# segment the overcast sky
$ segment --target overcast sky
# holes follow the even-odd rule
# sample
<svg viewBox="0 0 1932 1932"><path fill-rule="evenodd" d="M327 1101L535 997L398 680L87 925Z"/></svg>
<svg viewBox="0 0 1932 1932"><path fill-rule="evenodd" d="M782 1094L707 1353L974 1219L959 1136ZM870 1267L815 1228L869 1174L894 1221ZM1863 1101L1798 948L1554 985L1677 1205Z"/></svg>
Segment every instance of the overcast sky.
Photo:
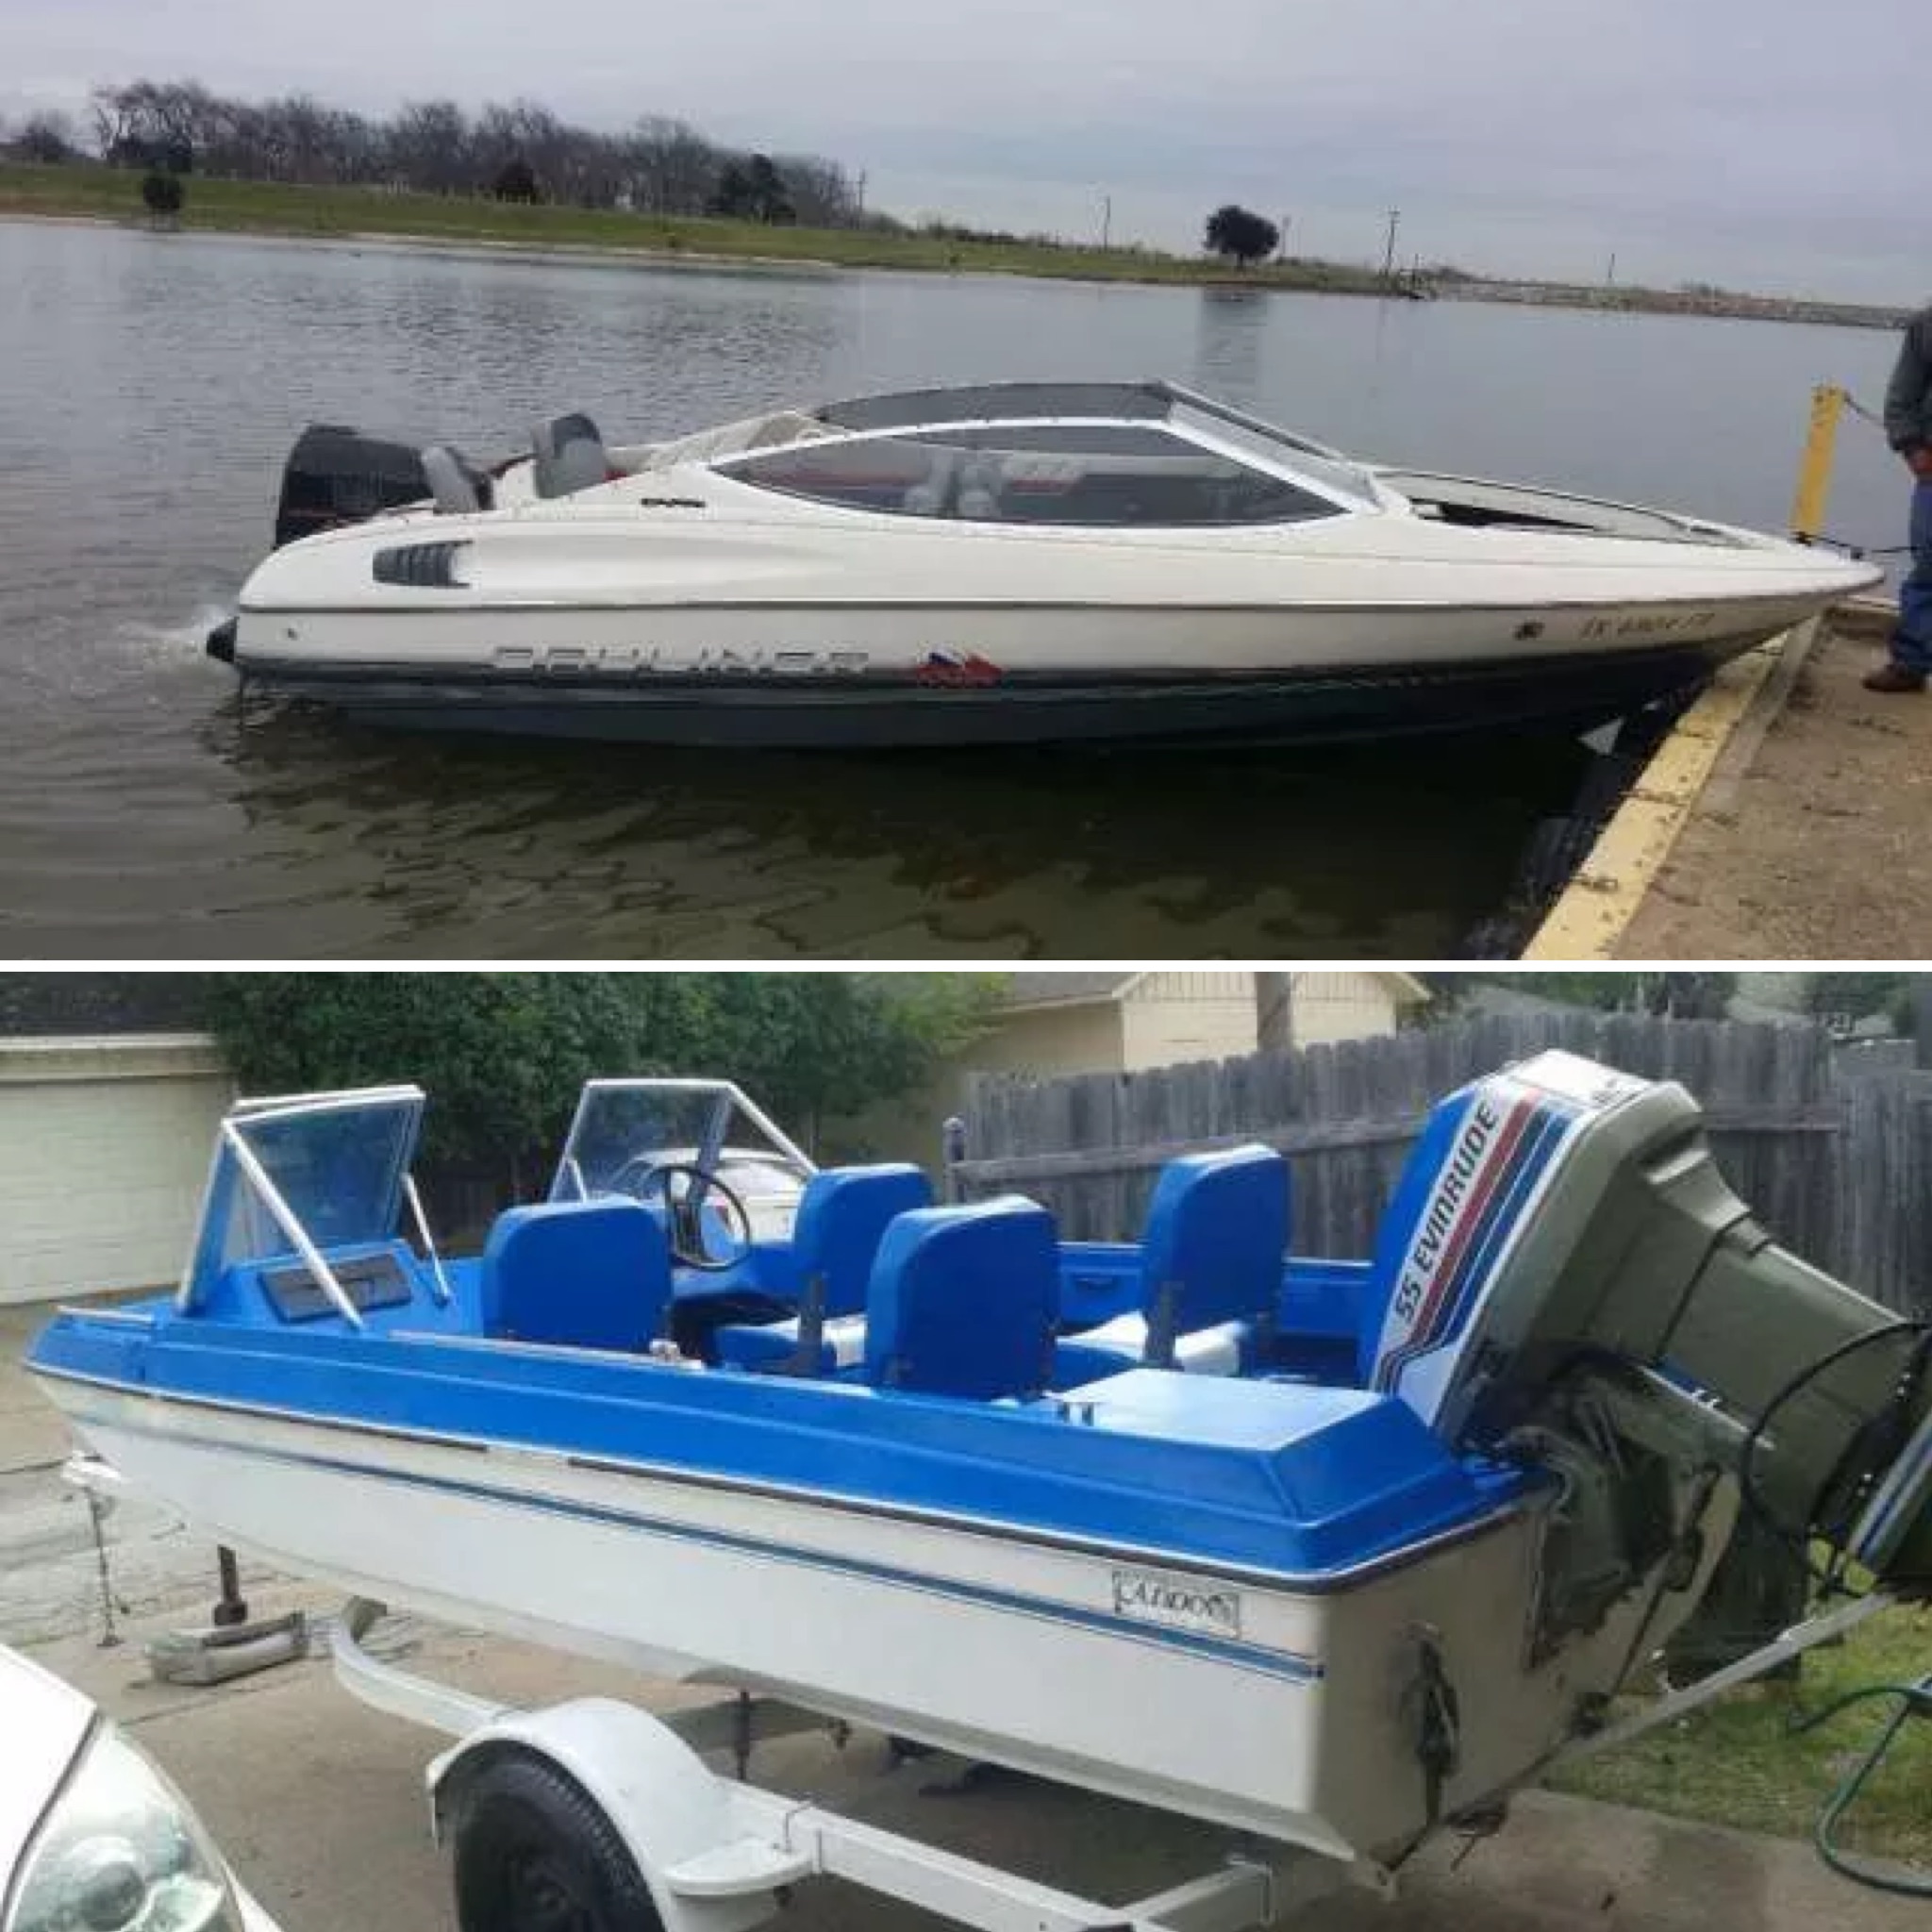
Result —
<svg viewBox="0 0 1932 1932"><path fill-rule="evenodd" d="M235 0L0 0L0 111L78 103L99 79L196 77L219 91L260 94L301 90L372 112L435 92L476 103L528 93L571 118L616 128L644 112L683 116L721 141L825 153L868 175L868 200L908 217L937 210L987 225L1094 235L1110 193L1113 236L1194 246L1206 209L1230 197L1291 219L1294 251L1380 261L1389 208L1402 210L1399 252L1495 271L1600 277L1614 251L1619 280L1703 278L1758 288L1916 301L1932 294L1932 148L1919 71L1928 38L1922 0L1842 0L1831 10L1731 0L327 0L320 8Z"/></svg>

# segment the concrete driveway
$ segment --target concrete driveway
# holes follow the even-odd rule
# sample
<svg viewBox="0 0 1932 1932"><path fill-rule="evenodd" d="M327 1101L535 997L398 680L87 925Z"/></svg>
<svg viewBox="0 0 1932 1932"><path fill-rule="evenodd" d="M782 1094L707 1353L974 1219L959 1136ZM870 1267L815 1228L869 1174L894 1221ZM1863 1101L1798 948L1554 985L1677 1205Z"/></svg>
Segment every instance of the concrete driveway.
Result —
<svg viewBox="0 0 1932 1932"><path fill-rule="evenodd" d="M246 1883L291 1932L453 1932L447 1869L428 1841L421 1772L439 1739L356 1704L319 1657L284 1665L213 1690L154 1683L140 1647L145 1636L203 1622L215 1589L213 1550L158 1513L124 1505L102 1524L119 1643L106 1647L99 1562L87 1502L58 1480L63 1432L16 1365L39 1315L0 1309L0 1634L82 1687L136 1734L196 1804ZM1411 1862L1395 1904L1351 1894L1312 1908L1303 1924L1328 1932L1924 1932L1925 1907L1857 1889L1826 1872L1805 1844L1759 1839L1535 1791L1518 1799L1507 1827L1454 1865L1460 1844L1441 1840ZM878 1739L858 1738L843 1751L810 1736L763 1747L753 1769L762 1781L1101 1898L1141 1896L1214 1857L1213 1838L1171 1817L997 1774L960 1787L955 1774L917 1762L892 1769ZM382 1652L497 1699L533 1703L593 1690L652 1705L688 1696L622 1673L477 1634L397 1618L382 1627ZM912 1932L924 1915L824 1881L803 1887L788 1918L797 1932ZM260 1615L297 1606L324 1614L337 1606L307 1585L243 1572L252 1607Z"/></svg>

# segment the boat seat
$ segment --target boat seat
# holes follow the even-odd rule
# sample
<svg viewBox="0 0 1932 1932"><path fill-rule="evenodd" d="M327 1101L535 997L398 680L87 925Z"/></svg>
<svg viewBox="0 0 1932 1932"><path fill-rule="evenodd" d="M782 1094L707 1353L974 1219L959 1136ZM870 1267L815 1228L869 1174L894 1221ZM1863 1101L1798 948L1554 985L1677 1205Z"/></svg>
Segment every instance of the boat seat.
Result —
<svg viewBox="0 0 1932 1932"><path fill-rule="evenodd" d="M491 508L493 498L492 483L489 475L473 464L451 445L430 445L421 453L422 467L432 492L436 510L441 514L468 514Z"/></svg>
<svg viewBox="0 0 1932 1932"><path fill-rule="evenodd" d="M941 445L931 450L931 466L924 481L907 489L900 506L906 513L932 517L946 517L953 513L953 497L961 465L962 454L955 445Z"/></svg>
<svg viewBox="0 0 1932 1932"><path fill-rule="evenodd" d="M960 471L956 514L960 520L997 521L1002 515L999 491L1004 475L998 457L978 453L967 458Z"/></svg>
<svg viewBox="0 0 1932 1932"><path fill-rule="evenodd" d="M1251 1144L1176 1158L1163 1167L1150 1205L1141 1257L1141 1307L1067 1339L1056 1373L1058 1383L1133 1364L1224 1375L1240 1374L1265 1357L1276 1317L1290 1229L1290 1184L1286 1161L1275 1149Z"/></svg>
<svg viewBox="0 0 1932 1932"><path fill-rule="evenodd" d="M802 1288L797 1314L781 1321L724 1325L716 1332L716 1349L720 1362L771 1372L811 1374L856 1367L863 1357L868 1285L886 1230L898 1215L931 1206L931 1185L923 1170L911 1164L895 1163L822 1170L810 1177L801 1197L791 1238L792 1256Z"/></svg>
<svg viewBox="0 0 1932 1932"><path fill-rule="evenodd" d="M560 497L603 484L619 475L595 424L586 415L572 412L537 426L532 433L534 458L532 480L539 498Z"/></svg>
<svg viewBox="0 0 1932 1932"><path fill-rule="evenodd" d="M864 1377L874 1388L991 1401L1035 1396L1049 1384L1058 1298L1058 1250L1053 1218L1044 1208L1021 1196L1008 1195L972 1204L919 1209L895 1218L882 1241L869 1287Z"/></svg>
<svg viewBox="0 0 1932 1932"><path fill-rule="evenodd" d="M548 1203L511 1208L498 1216L480 1261L479 1313L483 1334L493 1339L641 1353L664 1334L674 1289L668 1238L661 1218L641 1203L624 1198L601 1197L587 1201Z"/></svg>

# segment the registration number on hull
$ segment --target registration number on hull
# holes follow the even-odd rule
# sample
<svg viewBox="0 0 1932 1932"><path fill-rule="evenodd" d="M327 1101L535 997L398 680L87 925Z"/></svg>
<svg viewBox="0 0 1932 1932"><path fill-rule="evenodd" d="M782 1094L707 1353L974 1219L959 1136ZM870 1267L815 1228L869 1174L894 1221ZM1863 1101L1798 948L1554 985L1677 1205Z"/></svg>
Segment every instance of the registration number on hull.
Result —
<svg viewBox="0 0 1932 1932"><path fill-rule="evenodd" d="M1583 640L1626 639L1668 641L1705 635L1716 625L1719 614L1716 609L1707 608L1689 611L1610 614L1588 618L1582 624L1580 634Z"/></svg>

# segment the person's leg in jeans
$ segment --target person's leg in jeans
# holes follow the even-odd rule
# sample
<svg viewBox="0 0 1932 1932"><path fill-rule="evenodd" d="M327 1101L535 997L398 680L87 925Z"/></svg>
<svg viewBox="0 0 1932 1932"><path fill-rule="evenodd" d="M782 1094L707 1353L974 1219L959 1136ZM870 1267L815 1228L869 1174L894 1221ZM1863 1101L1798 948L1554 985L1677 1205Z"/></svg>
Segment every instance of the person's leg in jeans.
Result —
<svg viewBox="0 0 1932 1932"><path fill-rule="evenodd" d="M1901 585L1898 621L1891 643L1892 661L1922 678L1932 674L1932 479L1921 478L1916 482L1910 508L1909 534L1912 567Z"/></svg>

